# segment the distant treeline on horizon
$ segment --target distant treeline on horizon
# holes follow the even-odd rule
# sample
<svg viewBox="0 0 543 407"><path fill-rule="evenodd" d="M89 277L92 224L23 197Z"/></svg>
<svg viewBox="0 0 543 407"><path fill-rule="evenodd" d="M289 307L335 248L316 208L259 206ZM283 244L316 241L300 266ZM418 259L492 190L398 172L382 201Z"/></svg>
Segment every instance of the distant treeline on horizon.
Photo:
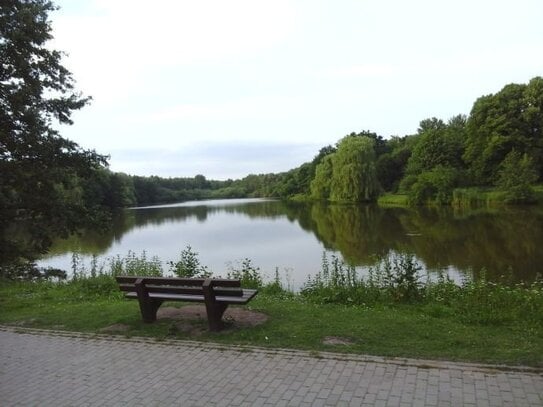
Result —
<svg viewBox="0 0 543 407"><path fill-rule="evenodd" d="M111 208L164 203L200 199L253 197L300 198L347 202L371 201L384 192L407 194L412 204L423 204L429 201L446 205L452 201L452 191L457 188L490 187L512 192L511 201L525 202L530 200L529 186L543 180L543 78L535 77L527 84L509 84L497 93L483 96L476 100L469 115L457 115L446 121L436 118L423 119L416 134L386 139L369 130L344 136L335 146L324 146L312 161L286 172L248 175L242 179L221 181L209 180L204 176L169 178L137 176L111 172L104 168L96 172L95 176L85 180L85 189L93 192L87 198Z"/></svg>

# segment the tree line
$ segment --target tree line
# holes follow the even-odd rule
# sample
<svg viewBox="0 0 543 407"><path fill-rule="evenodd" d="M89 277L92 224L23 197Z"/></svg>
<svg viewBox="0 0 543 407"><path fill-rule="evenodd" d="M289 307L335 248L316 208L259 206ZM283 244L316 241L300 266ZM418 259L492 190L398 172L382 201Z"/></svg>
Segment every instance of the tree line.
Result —
<svg viewBox="0 0 543 407"><path fill-rule="evenodd" d="M334 145L322 148L314 160L290 171L273 176L259 175L260 187L252 194L264 196L325 200L336 202L354 202L373 201L384 192L407 194L411 204L418 205L430 203L451 204L454 191L464 188L497 189L503 193L502 200L512 203L528 203L534 200L533 184L543 180L543 78L535 77L526 84L509 84L496 93L483 96L475 101L469 115L457 115L446 121L434 117L422 120L415 134L385 138L370 131L348 134Z"/></svg>
<svg viewBox="0 0 543 407"><path fill-rule="evenodd" d="M407 195L411 204L418 205L432 203L444 205L452 204L454 191L463 188L496 188L503 191L503 201L517 203L528 203L534 200L532 185L543 179L543 78L535 77L526 84L509 84L496 93L480 97L474 103L469 116L459 114L446 121L436 118L422 119L416 134L385 138L372 131L353 132L340 139L336 144L323 147L312 160L284 173L252 174L237 180L207 180L202 174L191 178L171 178L132 176L101 169L95 171L96 176L87 180L87 186L92 186L87 198L111 208L165 203L199 199L255 197L274 197L286 199L321 200L336 202L371 202L384 193L399 193Z"/></svg>

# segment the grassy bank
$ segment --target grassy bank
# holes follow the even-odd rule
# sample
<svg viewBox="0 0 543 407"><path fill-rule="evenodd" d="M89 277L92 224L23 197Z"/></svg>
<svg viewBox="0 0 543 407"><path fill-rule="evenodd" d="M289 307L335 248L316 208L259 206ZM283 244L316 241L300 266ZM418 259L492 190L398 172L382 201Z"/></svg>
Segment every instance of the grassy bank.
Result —
<svg viewBox="0 0 543 407"><path fill-rule="evenodd" d="M483 206L497 206L507 204L507 196L504 192L494 188L479 188L474 187L470 188L458 188L453 191L451 205L458 207ZM409 198L407 194L398 194L388 193L378 197L378 204L381 206L409 206ZM534 203L541 205L543 202L543 185L533 186L533 195Z"/></svg>
<svg viewBox="0 0 543 407"><path fill-rule="evenodd" d="M386 193L388 194L381 195L378 199L377 203L381 206L408 206L409 204L408 200L408 196L404 194L398 194Z"/></svg>
<svg viewBox="0 0 543 407"><path fill-rule="evenodd" d="M414 280L402 279L398 269L381 270L370 282L349 278L349 270L342 264L332 262L298 294L286 292L276 282L265 286L248 307L268 315L268 321L261 325L227 330L219 333L204 332L196 337L176 328L175 321L164 319L152 324L142 324L137 301L124 300L110 274L82 277L72 281L56 283L45 281L1 281L0 286L0 324L99 333L102 329L115 324L123 324L126 328L122 335L202 340L220 343L303 349L314 351L331 351L364 354L536 366L543 367L543 291L540 285L509 287L493 283L479 283L459 288L445 281L431 285L421 285ZM327 345L322 342L327 337L338 337L348 343L341 345ZM162 306L184 306L178 302Z"/></svg>

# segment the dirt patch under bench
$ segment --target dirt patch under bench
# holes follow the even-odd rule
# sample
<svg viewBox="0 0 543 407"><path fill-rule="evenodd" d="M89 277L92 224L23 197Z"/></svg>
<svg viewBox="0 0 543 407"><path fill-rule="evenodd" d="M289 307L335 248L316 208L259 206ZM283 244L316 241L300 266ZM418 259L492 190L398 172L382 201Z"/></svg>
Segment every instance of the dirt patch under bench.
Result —
<svg viewBox="0 0 543 407"><path fill-rule="evenodd" d="M157 320L171 320L173 324L171 328L173 334L175 331L184 333L193 336L199 336L208 331L207 315L205 305L188 305L179 308L175 307L164 307L159 309L157 313ZM267 321L268 316L262 313L241 308L235 307L228 307L223 316L223 321L225 321L225 330L241 329L259 325ZM120 332L125 332L130 328L122 324L115 324L104 328L100 331L111 333Z"/></svg>

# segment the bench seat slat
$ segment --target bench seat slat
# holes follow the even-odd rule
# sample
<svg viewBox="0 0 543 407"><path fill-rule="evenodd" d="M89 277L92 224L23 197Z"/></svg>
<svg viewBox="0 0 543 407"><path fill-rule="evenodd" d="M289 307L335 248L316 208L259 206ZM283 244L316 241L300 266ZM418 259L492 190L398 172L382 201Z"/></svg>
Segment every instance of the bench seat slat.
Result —
<svg viewBox="0 0 543 407"><path fill-rule="evenodd" d="M182 287L164 286L146 285L146 290L150 293L160 293L183 294L202 294L202 287ZM242 288L233 288L213 287L213 291L215 295L236 296L242 296Z"/></svg>
<svg viewBox="0 0 543 407"><path fill-rule="evenodd" d="M149 298L160 299L167 301L176 301L199 302L204 302L204 296L196 294L181 294L161 293L149 292ZM256 294L258 290L244 289L243 291L243 295L234 297L230 296L225 296L217 295L215 298L217 302L225 303L230 304L245 304L253 298ZM127 292L124 297L130 298L137 299L137 292Z"/></svg>
<svg viewBox="0 0 543 407"><path fill-rule="evenodd" d="M193 287L181 286L178 287L174 286L166 286L146 285L146 290L150 293L160 293L183 294L202 294L202 288L197 286ZM238 297L243 296L243 290L240 288L230 288L214 287L213 290L216 295ZM119 287L121 291L130 292L135 291L135 284L120 284Z"/></svg>
<svg viewBox="0 0 543 407"><path fill-rule="evenodd" d="M205 280L202 278L179 278L157 277L121 276L116 276L116 281L120 284L134 284L137 279L142 279L145 284L156 285L190 286L202 286ZM219 279L213 278L213 287L240 287L240 280L224 279Z"/></svg>
<svg viewBox="0 0 543 407"><path fill-rule="evenodd" d="M145 283L150 283L156 285L174 285L197 286L201 286L206 279L200 278L180 278L158 277L132 276L116 276L116 281L120 284L133 284L139 279L143 279Z"/></svg>

